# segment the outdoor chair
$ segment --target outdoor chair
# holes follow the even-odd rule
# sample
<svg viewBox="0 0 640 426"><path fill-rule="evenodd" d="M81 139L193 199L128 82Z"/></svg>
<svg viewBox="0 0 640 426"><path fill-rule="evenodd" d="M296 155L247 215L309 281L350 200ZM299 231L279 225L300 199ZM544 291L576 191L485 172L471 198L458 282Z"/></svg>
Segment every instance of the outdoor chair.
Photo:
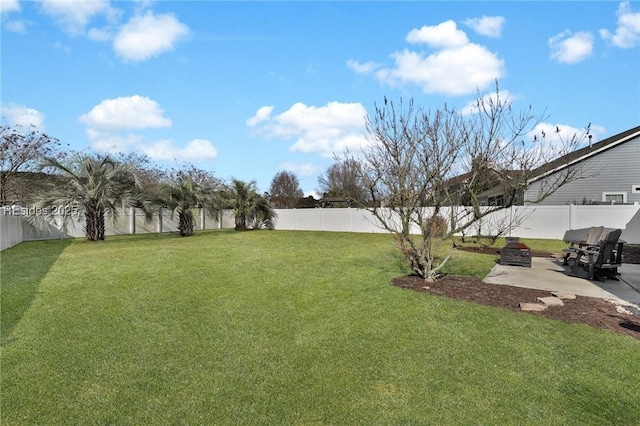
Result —
<svg viewBox="0 0 640 426"><path fill-rule="evenodd" d="M588 232L585 241L571 241L569 247L562 251L566 253L563 258L563 265L569 265L569 259L571 258L575 259L577 257L577 253L582 250L592 250L597 249L598 243L603 238L605 233L603 225L598 227L591 227Z"/></svg>
<svg viewBox="0 0 640 426"><path fill-rule="evenodd" d="M587 279L591 280L598 279L604 275L608 278L617 279L618 269L621 265L622 255L622 242L619 241L621 233L620 228L610 232L599 242L597 246L591 249L586 248L578 251L576 259L571 268L570 275L584 277L585 273Z"/></svg>

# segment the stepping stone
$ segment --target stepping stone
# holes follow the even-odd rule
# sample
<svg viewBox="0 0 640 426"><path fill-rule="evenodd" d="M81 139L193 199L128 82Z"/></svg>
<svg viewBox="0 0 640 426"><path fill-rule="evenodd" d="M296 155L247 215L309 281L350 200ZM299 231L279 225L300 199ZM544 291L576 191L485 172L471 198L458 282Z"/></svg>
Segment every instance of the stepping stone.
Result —
<svg viewBox="0 0 640 426"><path fill-rule="evenodd" d="M522 311L543 311L547 309L547 306L542 304L532 303L519 303L519 306Z"/></svg>
<svg viewBox="0 0 640 426"><path fill-rule="evenodd" d="M552 296L556 297L563 300L572 300L576 299L576 294L557 292L551 292Z"/></svg>
<svg viewBox="0 0 640 426"><path fill-rule="evenodd" d="M620 305L616 305L615 308L618 313L621 313L629 315L633 315L633 312Z"/></svg>
<svg viewBox="0 0 640 426"><path fill-rule="evenodd" d="M539 297L536 299L544 304L544 305L549 306L564 306L564 304L561 299L557 297L550 296L548 297Z"/></svg>

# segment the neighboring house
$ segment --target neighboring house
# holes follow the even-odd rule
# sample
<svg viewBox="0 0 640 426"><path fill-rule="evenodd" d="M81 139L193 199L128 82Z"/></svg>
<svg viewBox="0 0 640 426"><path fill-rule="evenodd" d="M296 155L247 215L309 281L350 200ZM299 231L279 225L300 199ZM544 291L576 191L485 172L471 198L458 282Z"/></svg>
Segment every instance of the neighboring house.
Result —
<svg viewBox="0 0 640 426"><path fill-rule="evenodd" d="M481 179L483 183L476 183L477 187L489 188L478 194L478 200L481 205L503 205L505 201L504 188L501 184L497 184L502 178L494 171L490 167L486 169L486 175ZM472 175L471 171L449 179L446 183L448 190L450 200L443 205L471 205L471 196L466 187ZM519 172L509 170L501 172L512 178L518 176ZM522 192L515 195L515 204L522 204Z"/></svg>
<svg viewBox="0 0 640 426"><path fill-rule="evenodd" d="M627 204L640 203L640 126L639 126L572 152L540 167L534 172L523 198L525 204L535 202L540 199L540 194L544 193L544 189L569 167L576 168L579 177L563 185L550 195L537 204L544 205L591 204ZM481 205L501 205L503 196L501 187L497 187L480 194Z"/></svg>

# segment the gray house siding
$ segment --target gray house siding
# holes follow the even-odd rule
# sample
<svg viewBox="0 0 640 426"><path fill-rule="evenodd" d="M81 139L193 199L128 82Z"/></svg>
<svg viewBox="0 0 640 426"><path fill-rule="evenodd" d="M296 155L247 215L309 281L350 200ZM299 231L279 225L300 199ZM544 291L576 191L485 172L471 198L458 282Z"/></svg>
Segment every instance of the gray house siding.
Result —
<svg viewBox="0 0 640 426"><path fill-rule="evenodd" d="M584 177L563 186L539 204L548 205L580 204L605 201L604 194L624 194L624 202L629 203L640 202L640 136L634 138L597 154L578 163ZM544 179L531 184L525 195L525 202L535 200L544 184Z"/></svg>

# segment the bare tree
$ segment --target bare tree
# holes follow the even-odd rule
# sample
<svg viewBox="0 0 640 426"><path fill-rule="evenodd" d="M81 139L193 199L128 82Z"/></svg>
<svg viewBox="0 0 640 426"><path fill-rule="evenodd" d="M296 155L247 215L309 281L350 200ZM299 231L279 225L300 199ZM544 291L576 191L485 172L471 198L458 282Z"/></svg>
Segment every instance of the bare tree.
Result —
<svg viewBox="0 0 640 426"><path fill-rule="evenodd" d="M556 158L573 150L581 139L577 135L550 150L547 138L537 138L533 144L527 142L528 135L544 118L532 114L530 109L519 112L513 111L510 100L501 98L496 83L496 93L491 96L477 95L474 114L466 115L445 106L432 113L415 107L413 101L394 103L385 99L381 106L376 105L374 116L367 118L367 132L371 144L364 154L363 167L374 203L373 213L380 226L394 235L398 246L406 257L413 272L428 280L434 280L452 253L437 258L439 244L453 235L461 233L483 218L497 211L511 206L520 200L530 181L538 175L549 159ZM575 167L565 167L559 178L554 178L537 197L538 201L579 176ZM489 186L497 187L502 197L501 205L481 206L480 196ZM466 207L458 207L461 190L470 204Z"/></svg>
<svg viewBox="0 0 640 426"><path fill-rule="evenodd" d="M297 177L293 172L283 171L279 171L274 177L271 182L269 193L271 203L273 208L283 208L288 209L297 207L300 200L304 195Z"/></svg>
<svg viewBox="0 0 640 426"><path fill-rule="evenodd" d="M120 163L129 165L135 169L138 175L142 185L147 191L151 193L155 191L159 185L171 181L174 173L166 168L157 164L147 155L136 152L130 152L128 153L120 153L113 155L113 159Z"/></svg>
<svg viewBox="0 0 640 426"><path fill-rule="evenodd" d="M341 159L337 158L335 162L318 178L319 188L319 192L324 196L338 199L348 206L363 205L367 205L370 200L368 189L365 183L362 165L359 160L351 157Z"/></svg>
<svg viewBox="0 0 640 426"><path fill-rule="evenodd" d="M43 185L46 175L38 173L40 164L45 158L59 156L60 141L41 131L34 126L24 127L18 125L14 126L2 125L0 129L0 204L4 205L11 202L24 201L35 196L34 192L36 188Z"/></svg>

